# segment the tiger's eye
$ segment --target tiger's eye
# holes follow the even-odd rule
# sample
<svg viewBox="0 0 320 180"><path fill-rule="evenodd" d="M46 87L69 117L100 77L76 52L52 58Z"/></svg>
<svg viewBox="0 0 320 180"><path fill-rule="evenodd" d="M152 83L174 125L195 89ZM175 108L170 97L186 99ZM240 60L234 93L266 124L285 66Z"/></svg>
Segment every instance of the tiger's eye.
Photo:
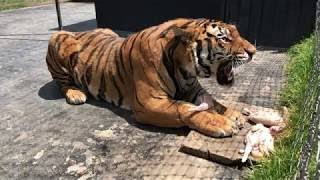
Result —
<svg viewBox="0 0 320 180"><path fill-rule="evenodd" d="M230 42L232 40L228 39L230 38L224 37L221 39L224 40L226 42Z"/></svg>
<svg viewBox="0 0 320 180"><path fill-rule="evenodd" d="M207 36L209 37L213 37L213 34L211 34L207 32Z"/></svg>

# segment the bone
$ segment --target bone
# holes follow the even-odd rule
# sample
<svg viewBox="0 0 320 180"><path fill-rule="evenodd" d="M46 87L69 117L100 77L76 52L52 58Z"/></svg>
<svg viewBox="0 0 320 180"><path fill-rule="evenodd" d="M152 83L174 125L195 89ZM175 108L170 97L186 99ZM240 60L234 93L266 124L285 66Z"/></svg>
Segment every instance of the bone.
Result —
<svg viewBox="0 0 320 180"><path fill-rule="evenodd" d="M194 112L201 111L205 111L209 109L209 105L206 103L201 103L200 105L189 108L189 110L187 111Z"/></svg>

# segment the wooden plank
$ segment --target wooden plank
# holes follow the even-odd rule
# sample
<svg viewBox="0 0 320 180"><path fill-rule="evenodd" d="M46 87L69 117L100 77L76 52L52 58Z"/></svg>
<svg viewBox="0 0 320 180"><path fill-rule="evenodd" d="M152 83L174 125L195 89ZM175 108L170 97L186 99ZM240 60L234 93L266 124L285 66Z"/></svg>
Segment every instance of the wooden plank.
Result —
<svg viewBox="0 0 320 180"><path fill-rule="evenodd" d="M250 129L251 125L247 123L245 127L241 130L239 134L232 137L222 138L212 138L204 135L196 131L191 131L188 135L186 139L181 146L180 151L192 155L219 163L227 165L235 165L240 163L242 156L239 152L240 149L244 149L245 145L244 144L245 135ZM255 162L258 161L251 157L249 158Z"/></svg>
<svg viewBox="0 0 320 180"><path fill-rule="evenodd" d="M245 148L244 140L246 135L250 129L252 125L247 122L244 127L240 130L238 134L231 137L221 138L213 138L202 134L196 131L191 131L186 138L180 147L180 151L198 157L202 158L219 163L227 165L236 165L241 163L242 154L239 153L239 150ZM221 103L225 104L234 108L234 109L241 110L244 108L267 111L271 112L275 110L269 108L265 108L246 104L237 102L228 101L224 101L220 100ZM253 163L259 162L259 159L256 159L250 155L249 158Z"/></svg>

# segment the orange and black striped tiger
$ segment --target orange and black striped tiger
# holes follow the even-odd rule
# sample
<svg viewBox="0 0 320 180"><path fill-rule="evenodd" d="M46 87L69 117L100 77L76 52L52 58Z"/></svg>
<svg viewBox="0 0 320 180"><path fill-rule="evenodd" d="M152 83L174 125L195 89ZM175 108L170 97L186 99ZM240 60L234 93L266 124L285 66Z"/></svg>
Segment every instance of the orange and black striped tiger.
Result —
<svg viewBox="0 0 320 180"><path fill-rule="evenodd" d="M130 108L138 122L163 127L178 127L187 126L208 135L216 137L229 136L237 132L244 120L240 113L224 106L215 101L201 86L198 81L197 76L207 77L216 76L219 84L229 84L233 82L233 65L250 61L257 48L240 36L235 26L221 22L207 19L176 19L148 28L124 38L119 37L116 33L109 29L98 29L86 32L71 32L61 31L53 34L50 38L46 60L49 70L53 78L59 84L60 88L68 103L73 104L80 104L85 103L89 94L95 98L109 102L124 108ZM189 109L204 102L213 107L208 110L197 112L191 111Z"/></svg>

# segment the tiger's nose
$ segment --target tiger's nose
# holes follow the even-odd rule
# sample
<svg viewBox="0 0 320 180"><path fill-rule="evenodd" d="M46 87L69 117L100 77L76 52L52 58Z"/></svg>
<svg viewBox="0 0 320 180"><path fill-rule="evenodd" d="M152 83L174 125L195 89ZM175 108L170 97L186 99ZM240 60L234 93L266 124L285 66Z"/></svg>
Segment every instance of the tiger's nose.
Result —
<svg viewBox="0 0 320 180"><path fill-rule="evenodd" d="M252 57L256 52L256 47L252 45L249 46L249 47L244 50L248 53L248 55Z"/></svg>

